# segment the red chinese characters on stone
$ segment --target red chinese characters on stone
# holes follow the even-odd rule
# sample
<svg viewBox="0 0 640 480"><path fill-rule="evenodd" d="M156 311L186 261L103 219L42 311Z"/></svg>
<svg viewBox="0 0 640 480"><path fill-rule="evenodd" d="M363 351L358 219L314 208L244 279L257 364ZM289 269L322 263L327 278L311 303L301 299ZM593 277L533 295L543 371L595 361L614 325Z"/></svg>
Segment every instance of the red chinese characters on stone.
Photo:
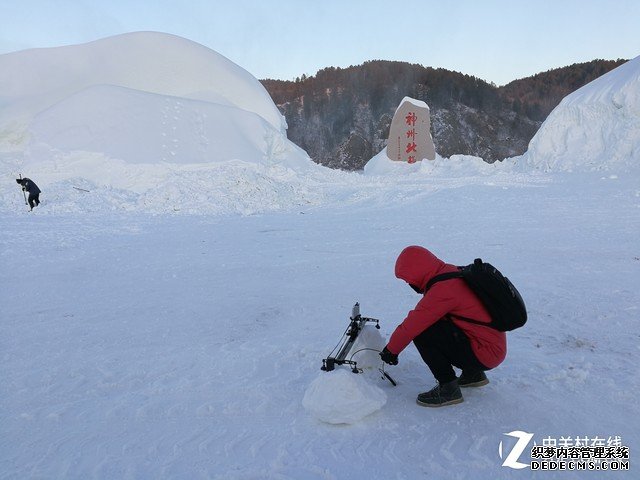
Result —
<svg viewBox="0 0 640 480"><path fill-rule="evenodd" d="M409 112L409 114L405 117L405 121L407 125L415 126L417 119L417 115L413 112Z"/></svg>
<svg viewBox="0 0 640 480"><path fill-rule="evenodd" d="M408 164L414 163L417 161L417 157L415 154L417 151L417 144L415 143L416 135L416 131L415 126L418 118L415 112L409 112L405 117L405 122L409 127L406 131L406 137L412 141L407 144L405 151L406 154L414 153L413 155L409 155L407 159Z"/></svg>
<svg viewBox="0 0 640 480"><path fill-rule="evenodd" d="M424 160L435 160L435 150L431 131L430 114L429 107L423 102L406 96L396 110L389 128L389 133L386 154L389 160L404 163L420 163Z"/></svg>

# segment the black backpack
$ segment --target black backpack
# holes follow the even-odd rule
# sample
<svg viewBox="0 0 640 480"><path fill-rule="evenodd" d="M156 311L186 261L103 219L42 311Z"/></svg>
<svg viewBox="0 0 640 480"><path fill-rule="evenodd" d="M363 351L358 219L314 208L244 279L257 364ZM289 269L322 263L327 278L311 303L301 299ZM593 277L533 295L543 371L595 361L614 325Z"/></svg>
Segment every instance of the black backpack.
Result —
<svg viewBox="0 0 640 480"><path fill-rule="evenodd" d="M525 325L527 318L526 308L522 298L515 286L494 267L478 258L472 264L458 268L458 272L451 272L437 275L428 282L425 288L425 293L437 282L455 278L462 278L482 302L492 318L490 323L482 322L462 316L450 314L450 316L469 322L491 327L502 332L510 331Z"/></svg>

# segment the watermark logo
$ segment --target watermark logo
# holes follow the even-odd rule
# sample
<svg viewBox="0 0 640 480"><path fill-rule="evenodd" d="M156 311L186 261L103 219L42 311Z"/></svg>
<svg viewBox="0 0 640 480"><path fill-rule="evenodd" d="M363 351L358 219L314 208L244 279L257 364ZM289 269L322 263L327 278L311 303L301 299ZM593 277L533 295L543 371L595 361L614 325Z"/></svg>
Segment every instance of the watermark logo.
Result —
<svg viewBox="0 0 640 480"><path fill-rule="evenodd" d="M507 433L505 435L517 438L517 441L508 454L507 453L505 459L503 455L503 442L500 440L499 449L499 454L501 459L504 459L502 466L514 469L521 469L530 467L530 464L520 462L519 459L529 444L534 435L535 434L522 431L514 431Z"/></svg>
<svg viewBox="0 0 640 480"><path fill-rule="evenodd" d="M528 468L534 471L590 470L595 471L618 470L628 471L630 467L629 454L629 447L624 445L620 436L576 436L568 435L557 438L549 436L543 438L540 445L534 440L530 447L535 434L517 430L503 434L516 439L515 444L513 440L505 441L500 441L498 451L500 457L503 461L502 466L513 469L523 469ZM528 458L531 462L520 461Z"/></svg>

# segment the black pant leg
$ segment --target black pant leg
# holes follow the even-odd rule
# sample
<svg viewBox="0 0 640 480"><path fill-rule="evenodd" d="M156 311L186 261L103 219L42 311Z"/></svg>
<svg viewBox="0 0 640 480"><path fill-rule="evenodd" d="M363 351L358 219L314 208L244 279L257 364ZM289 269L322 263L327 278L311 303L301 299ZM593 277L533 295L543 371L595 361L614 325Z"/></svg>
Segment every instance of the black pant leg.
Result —
<svg viewBox="0 0 640 480"><path fill-rule="evenodd" d="M477 358L473 352L469 339L460 328L448 319L442 319L417 336L413 341L423 360L439 383L446 383L455 379L456 375L453 366L469 371L482 371L487 369Z"/></svg>

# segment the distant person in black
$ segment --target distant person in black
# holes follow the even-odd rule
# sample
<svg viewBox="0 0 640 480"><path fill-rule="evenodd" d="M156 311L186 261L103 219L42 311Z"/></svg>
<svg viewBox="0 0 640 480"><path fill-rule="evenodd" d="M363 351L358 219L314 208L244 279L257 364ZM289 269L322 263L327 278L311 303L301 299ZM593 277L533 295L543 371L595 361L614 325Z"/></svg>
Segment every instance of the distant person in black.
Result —
<svg viewBox="0 0 640 480"><path fill-rule="evenodd" d="M22 190L27 192L29 194L28 198L28 202L31 210L36 206L40 205L39 196L41 191L35 183L31 179L27 178L20 178L15 181L22 186Z"/></svg>

